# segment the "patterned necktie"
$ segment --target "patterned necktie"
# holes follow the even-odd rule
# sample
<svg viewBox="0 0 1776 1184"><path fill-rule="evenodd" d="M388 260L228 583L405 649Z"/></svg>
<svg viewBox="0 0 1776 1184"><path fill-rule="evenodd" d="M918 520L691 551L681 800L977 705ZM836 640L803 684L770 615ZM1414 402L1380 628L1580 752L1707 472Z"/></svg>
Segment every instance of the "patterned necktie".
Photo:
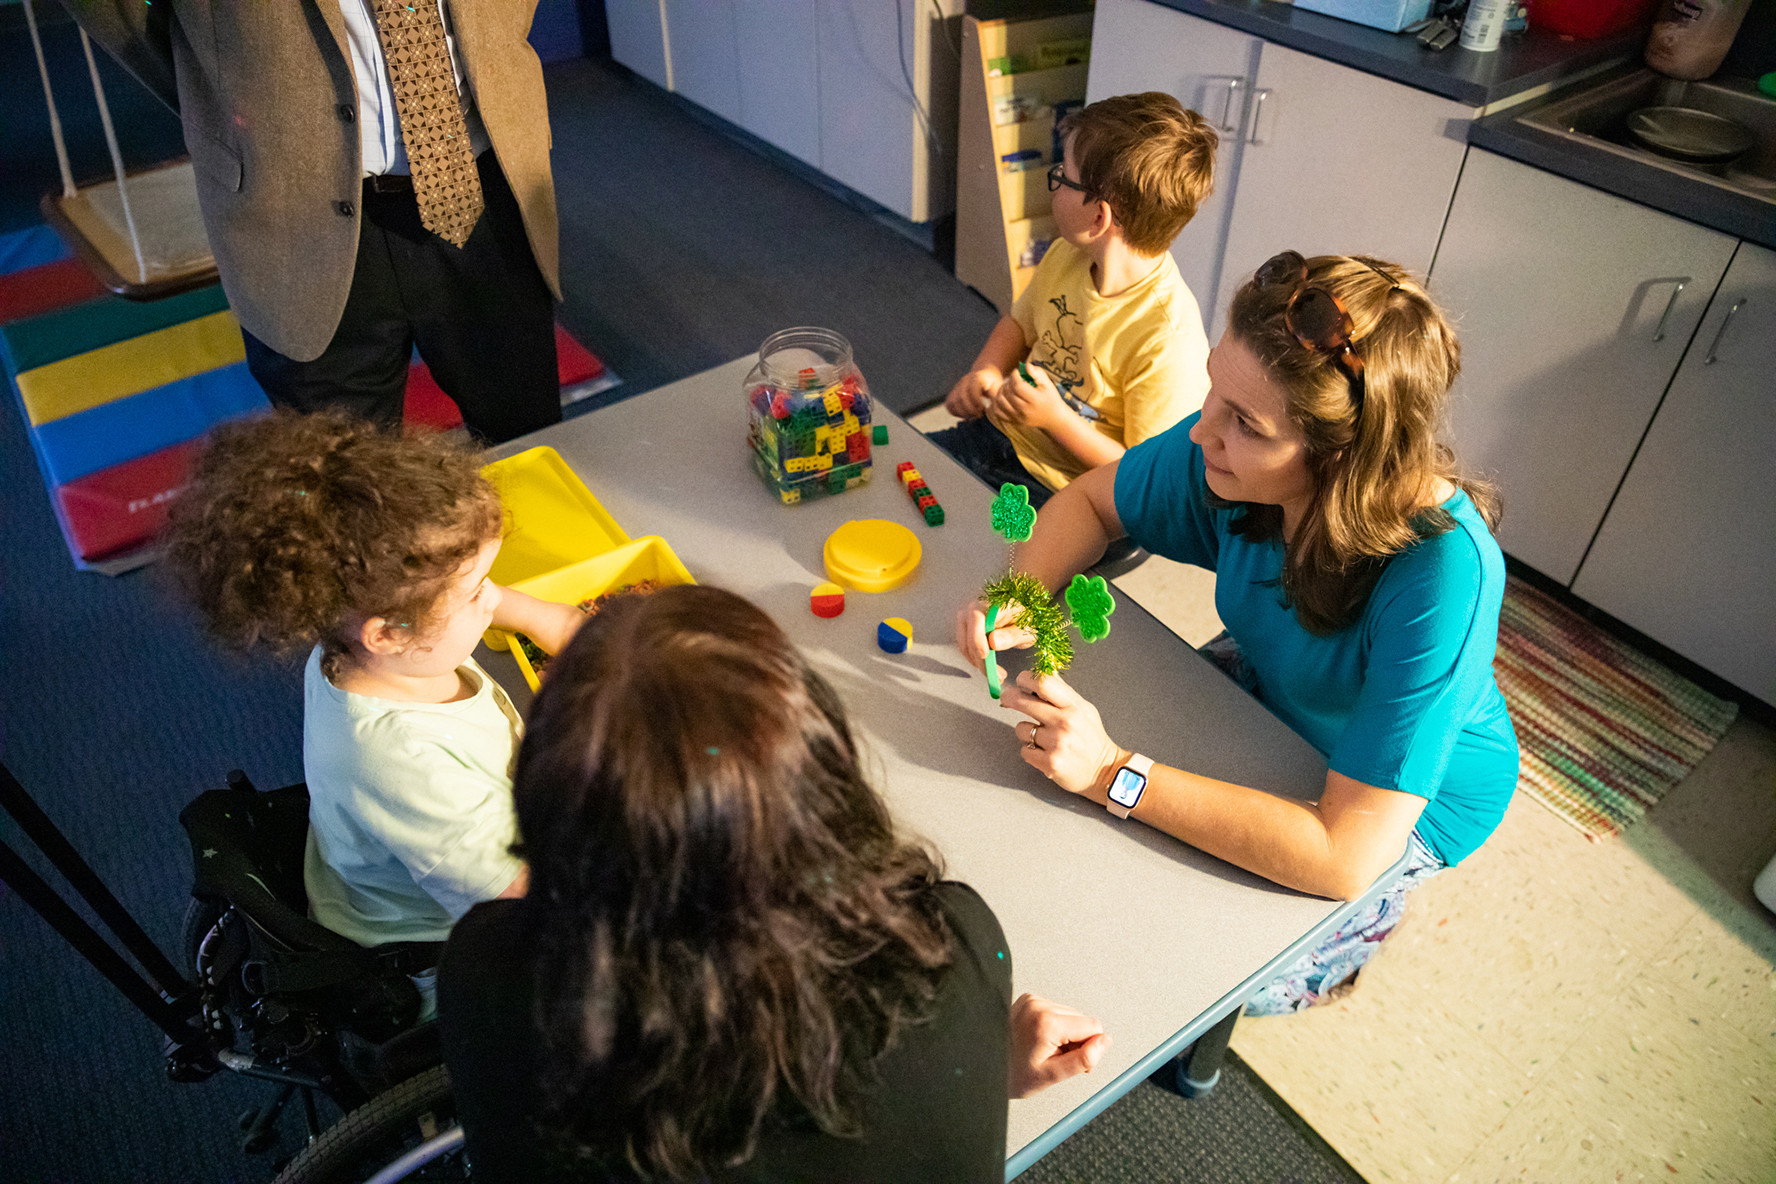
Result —
<svg viewBox="0 0 1776 1184"><path fill-rule="evenodd" d="M466 242L483 209L483 197L437 0L371 0L387 65L411 172L419 212L423 226L459 248Z"/></svg>

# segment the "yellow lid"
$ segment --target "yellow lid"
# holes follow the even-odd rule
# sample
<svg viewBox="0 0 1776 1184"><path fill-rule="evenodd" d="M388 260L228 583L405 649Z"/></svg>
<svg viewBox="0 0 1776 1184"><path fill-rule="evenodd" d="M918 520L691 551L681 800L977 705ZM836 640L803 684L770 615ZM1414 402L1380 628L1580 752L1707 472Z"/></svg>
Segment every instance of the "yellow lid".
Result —
<svg viewBox="0 0 1776 1184"><path fill-rule="evenodd" d="M866 592L883 592L897 587L913 575L921 559L922 551L918 538L906 527L892 521L867 519L848 521L828 536L823 553L824 565L829 578L847 587Z"/></svg>

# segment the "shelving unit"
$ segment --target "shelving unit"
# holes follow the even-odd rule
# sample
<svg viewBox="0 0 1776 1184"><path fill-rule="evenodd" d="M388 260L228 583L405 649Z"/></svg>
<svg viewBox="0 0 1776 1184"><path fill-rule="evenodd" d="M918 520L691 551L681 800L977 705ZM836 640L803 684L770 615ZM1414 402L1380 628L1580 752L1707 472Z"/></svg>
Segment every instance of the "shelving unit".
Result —
<svg viewBox="0 0 1776 1184"><path fill-rule="evenodd" d="M956 275L985 296L1004 314L1027 284L1055 231L1044 174L1057 158L1054 131L1057 115L1084 103L1093 13L1085 11L1036 19L990 20L964 19L958 161Z"/></svg>

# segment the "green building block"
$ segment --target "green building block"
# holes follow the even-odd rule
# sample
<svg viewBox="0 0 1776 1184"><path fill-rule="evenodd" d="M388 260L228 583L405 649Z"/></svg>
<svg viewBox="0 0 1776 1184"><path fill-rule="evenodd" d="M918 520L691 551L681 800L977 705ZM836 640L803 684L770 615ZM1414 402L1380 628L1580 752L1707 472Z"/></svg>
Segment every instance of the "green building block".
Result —
<svg viewBox="0 0 1776 1184"><path fill-rule="evenodd" d="M945 520L944 510L941 506L935 504L926 508L923 513L927 524L934 527L943 525Z"/></svg>
<svg viewBox="0 0 1776 1184"><path fill-rule="evenodd" d="M883 446L889 444L888 426L884 424L875 424L872 429L872 446Z"/></svg>

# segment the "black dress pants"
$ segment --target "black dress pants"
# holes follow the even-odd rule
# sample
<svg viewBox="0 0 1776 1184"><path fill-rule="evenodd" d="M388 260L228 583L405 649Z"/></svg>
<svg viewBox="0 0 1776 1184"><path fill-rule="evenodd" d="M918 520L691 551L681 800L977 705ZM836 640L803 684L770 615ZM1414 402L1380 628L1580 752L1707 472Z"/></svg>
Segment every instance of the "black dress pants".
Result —
<svg viewBox="0 0 1776 1184"><path fill-rule="evenodd" d="M484 441L497 444L561 420L552 298L532 253L516 200L491 149L477 160L485 210L463 247L458 248L422 227L411 185L392 191L378 191L366 178L356 268L341 322L326 350L312 362L297 362L275 351L249 333L244 334L249 368L274 405L307 412L335 406L395 428L400 425L410 356L415 344L441 388L459 404L467 427Z"/></svg>

